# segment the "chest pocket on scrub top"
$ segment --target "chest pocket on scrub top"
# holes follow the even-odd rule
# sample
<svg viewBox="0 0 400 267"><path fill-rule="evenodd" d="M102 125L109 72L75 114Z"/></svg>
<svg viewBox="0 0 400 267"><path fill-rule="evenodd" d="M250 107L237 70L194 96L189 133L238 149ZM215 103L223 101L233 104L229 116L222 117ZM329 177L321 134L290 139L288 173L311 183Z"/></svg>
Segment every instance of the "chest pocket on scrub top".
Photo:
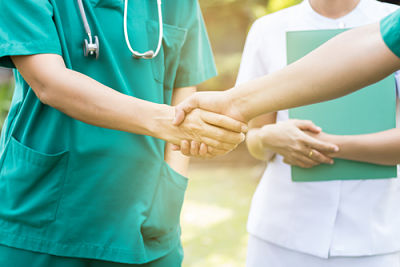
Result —
<svg viewBox="0 0 400 267"><path fill-rule="evenodd" d="M164 23L163 26L164 31L163 38L162 47L158 56L150 60L152 65L153 73L155 80L160 83L163 84L165 89L173 89L179 65L181 54L181 50L186 39L187 31L186 29ZM158 39L159 33L159 26L157 21L149 20L147 23L147 28L149 35L149 47L152 48L157 46Z"/></svg>

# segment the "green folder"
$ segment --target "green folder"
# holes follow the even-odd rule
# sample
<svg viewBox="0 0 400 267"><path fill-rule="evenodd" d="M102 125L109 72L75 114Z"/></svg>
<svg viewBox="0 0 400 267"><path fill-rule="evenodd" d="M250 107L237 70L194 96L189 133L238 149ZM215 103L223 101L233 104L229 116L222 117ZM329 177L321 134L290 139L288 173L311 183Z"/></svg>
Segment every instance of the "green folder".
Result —
<svg viewBox="0 0 400 267"><path fill-rule="evenodd" d="M330 101L297 108L289 110L289 117L291 118L311 120L325 132L338 135L354 135L372 133L391 129L396 127L396 88L394 74L383 80L370 86L346 96ZM335 159L335 164L331 165L324 164L308 169L292 166L292 180L297 182L316 181L343 180L368 179L376 179L393 178L397 176L397 166L386 166L339 159ZM296 31L287 33L287 62L289 64L301 58L327 41L345 30L317 30L313 31Z"/></svg>

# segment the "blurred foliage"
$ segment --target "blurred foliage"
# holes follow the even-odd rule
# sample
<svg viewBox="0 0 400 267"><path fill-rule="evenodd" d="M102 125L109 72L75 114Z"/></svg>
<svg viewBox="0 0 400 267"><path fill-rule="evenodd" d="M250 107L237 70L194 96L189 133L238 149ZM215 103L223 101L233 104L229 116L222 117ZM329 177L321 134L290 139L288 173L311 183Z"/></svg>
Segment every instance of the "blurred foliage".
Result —
<svg viewBox="0 0 400 267"><path fill-rule="evenodd" d="M221 90L229 88L234 85L240 62L242 52L247 34L252 24L257 18L301 2L301 0L220 0L200 0L200 3L213 49L218 70L218 76L200 85L198 90Z"/></svg>
<svg viewBox="0 0 400 267"><path fill-rule="evenodd" d="M11 102L11 100L13 92L13 86L14 84L12 80L0 84L0 129L7 115Z"/></svg>

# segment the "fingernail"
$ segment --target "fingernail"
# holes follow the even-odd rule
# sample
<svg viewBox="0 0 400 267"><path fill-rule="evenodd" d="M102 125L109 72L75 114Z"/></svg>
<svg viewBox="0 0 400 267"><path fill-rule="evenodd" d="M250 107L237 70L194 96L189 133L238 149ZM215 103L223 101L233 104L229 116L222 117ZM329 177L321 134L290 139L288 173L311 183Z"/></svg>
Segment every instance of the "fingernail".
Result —
<svg viewBox="0 0 400 267"><path fill-rule="evenodd" d="M241 127L241 131L245 133L249 132L248 131L248 126L244 125Z"/></svg>
<svg viewBox="0 0 400 267"><path fill-rule="evenodd" d="M318 127L317 128L318 131L322 131L322 128Z"/></svg>
<svg viewBox="0 0 400 267"><path fill-rule="evenodd" d="M334 146L334 152L338 152L339 151L339 147L338 146Z"/></svg>
<svg viewBox="0 0 400 267"><path fill-rule="evenodd" d="M333 159L332 162L331 160L329 164L333 165L334 163Z"/></svg>

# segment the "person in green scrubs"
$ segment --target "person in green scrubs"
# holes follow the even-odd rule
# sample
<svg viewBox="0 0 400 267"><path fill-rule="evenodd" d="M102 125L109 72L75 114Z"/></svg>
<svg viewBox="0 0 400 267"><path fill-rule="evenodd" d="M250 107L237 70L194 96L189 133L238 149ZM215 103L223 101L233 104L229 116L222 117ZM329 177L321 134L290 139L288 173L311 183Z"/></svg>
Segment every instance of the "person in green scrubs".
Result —
<svg viewBox="0 0 400 267"><path fill-rule="evenodd" d="M154 59L138 59L132 56L124 37L124 14L127 15L127 33L134 49L138 51L155 50L159 39L158 1L84 0L83 4L92 33L99 37L100 47L98 58L84 56L82 45L86 35L77 1L53 0L0 0L0 65L14 69L15 91L9 113L2 129L0 144L0 266L30 266L35 267L58 266L124 266L169 267L180 266L182 261L179 218L187 182L185 175L187 159L172 152L166 143L178 144L184 139L205 143L209 148L197 147L201 155L207 157L224 154L233 149L244 139L245 124L224 116L200 110L193 111L179 127L172 124L175 112L172 106L194 92L191 87L215 75L215 67L198 1L170 0L162 4L163 34L161 51Z"/></svg>
<svg viewBox="0 0 400 267"><path fill-rule="evenodd" d="M337 36L296 62L278 71L238 86L229 90L216 92L200 92L191 96L176 107L176 116L174 122L177 126L194 107L230 116L241 121L248 121L260 115L299 106L325 101L345 95L378 81L400 69L400 10L397 10L379 22L347 31ZM383 150L400 151L400 146L393 146L397 141L394 135L392 139L381 138ZM180 146L174 146L173 150L181 150L184 155L193 155L194 144L183 140ZM400 161L400 152L396 153Z"/></svg>

